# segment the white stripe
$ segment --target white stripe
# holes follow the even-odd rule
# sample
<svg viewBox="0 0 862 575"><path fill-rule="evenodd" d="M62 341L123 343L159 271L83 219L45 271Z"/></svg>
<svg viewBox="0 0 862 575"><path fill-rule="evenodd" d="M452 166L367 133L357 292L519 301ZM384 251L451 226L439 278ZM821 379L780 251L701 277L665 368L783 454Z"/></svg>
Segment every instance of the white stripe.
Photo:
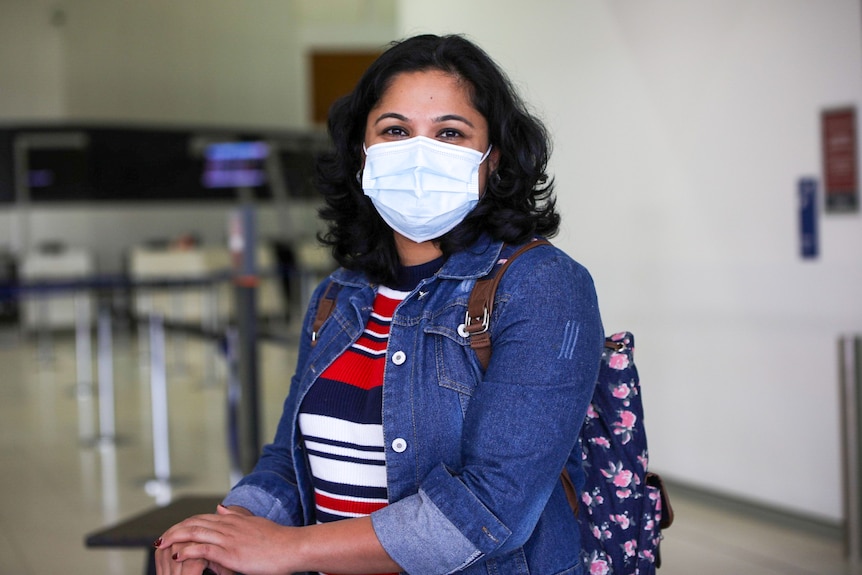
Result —
<svg viewBox="0 0 862 575"><path fill-rule="evenodd" d="M313 476L331 482L345 484L349 477L349 483L362 486L383 488L387 487L385 466L377 465L371 465L332 460L309 454L309 461Z"/></svg>
<svg viewBox="0 0 862 575"><path fill-rule="evenodd" d="M387 339L389 335L389 331L383 332L378 332L371 330L373 329L365 328L364 333L376 338L381 339Z"/></svg>
<svg viewBox="0 0 862 575"><path fill-rule="evenodd" d="M361 424L323 415L300 413L299 422L303 435L344 441L363 446L383 446L382 426L378 424Z"/></svg>
<svg viewBox="0 0 862 575"><path fill-rule="evenodd" d="M392 316L384 316L376 312L372 312L371 317L375 318L382 323L391 323L392 319Z"/></svg>
<svg viewBox="0 0 862 575"><path fill-rule="evenodd" d="M378 356L384 356L386 353L386 349L379 350L375 350L358 344L353 344L351 348L363 351L371 355Z"/></svg>
<svg viewBox="0 0 862 575"><path fill-rule="evenodd" d="M370 451L366 451L340 446L336 446L324 443L316 442L312 440L306 440L305 444L308 449L326 454L369 460L385 462L385 454L382 450L378 452Z"/></svg>
<svg viewBox="0 0 862 575"><path fill-rule="evenodd" d="M410 292L406 291L401 291L389 288L382 285L378 287L378 293L381 295L390 299L400 301L407 297Z"/></svg>

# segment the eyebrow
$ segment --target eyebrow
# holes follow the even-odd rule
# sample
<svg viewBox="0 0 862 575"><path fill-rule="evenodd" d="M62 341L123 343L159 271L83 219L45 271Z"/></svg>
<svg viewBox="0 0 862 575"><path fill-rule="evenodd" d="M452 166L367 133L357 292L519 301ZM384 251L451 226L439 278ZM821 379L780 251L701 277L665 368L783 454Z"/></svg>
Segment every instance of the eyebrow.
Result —
<svg viewBox="0 0 862 575"><path fill-rule="evenodd" d="M447 114L433 119L434 123L439 123L452 120L461 122L473 128L474 124L466 118L462 116L454 114ZM374 121L375 125L383 120L391 118L404 122L409 122L410 120L404 115L393 112L389 112L381 115Z"/></svg>

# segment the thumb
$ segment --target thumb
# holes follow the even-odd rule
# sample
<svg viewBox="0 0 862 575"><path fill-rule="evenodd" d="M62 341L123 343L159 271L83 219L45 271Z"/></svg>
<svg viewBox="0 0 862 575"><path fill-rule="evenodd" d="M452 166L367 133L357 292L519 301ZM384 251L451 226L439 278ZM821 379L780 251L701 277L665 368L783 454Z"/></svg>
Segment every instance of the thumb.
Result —
<svg viewBox="0 0 862 575"><path fill-rule="evenodd" d="M238 512L227 507L219 503L216 510L218 515L238 515Z"/></svg>

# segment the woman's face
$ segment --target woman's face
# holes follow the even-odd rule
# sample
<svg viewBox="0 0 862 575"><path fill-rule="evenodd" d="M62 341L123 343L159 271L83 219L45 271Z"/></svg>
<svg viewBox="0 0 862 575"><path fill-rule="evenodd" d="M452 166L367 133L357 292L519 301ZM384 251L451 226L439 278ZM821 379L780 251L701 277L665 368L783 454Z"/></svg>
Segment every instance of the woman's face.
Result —
<svg viewBox="0 0 862 575"><path fill-rule="evenodd" d="M420 135L443 142L471 148L484 154L489 148L488 124L483 115L473 107L467 87L455 76L438 70L416 71L397 74L376 105L368 114L365 133L365 144L367 148L375 144L406 139ZM496 168L498 152L493 148L488 159L479 167L479 185L480 195L484 190L488 175Z"/></svg>

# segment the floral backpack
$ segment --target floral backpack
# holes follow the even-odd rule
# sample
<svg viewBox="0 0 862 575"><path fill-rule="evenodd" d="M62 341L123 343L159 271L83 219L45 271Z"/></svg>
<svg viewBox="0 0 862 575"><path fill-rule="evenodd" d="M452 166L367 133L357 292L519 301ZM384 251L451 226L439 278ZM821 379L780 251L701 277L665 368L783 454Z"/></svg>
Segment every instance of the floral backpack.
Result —
<svg viewBox="0 0 862 575"><path fill-rule="evenodd" d="M638 373L633 359L634 338L631 333L621 332L607 338L594 393L579 439L586 479L577 510L580 528L583 557L589 575L651 575L661 564L659 546L662 536L661 530L671 526L673 514L668 497L660 477L648 471L648 454Z"/></svg>
<svg viewBox="0 0 862 575"><path fill-rule="evenodd" d="M661 477L648 471L648 453L638 372L634 363L634 336L626 331L609 336L606 340L595 389L576 448L581 450L586 481L581 493L577 494L568 473L564 468L561 478L571 506L580 526L582 555L585 571L591 575L654 575L661 562L659 547L663 530L672 524L673 514ZM524 251L549 242L538 238L517 250L507 245L492 272L477 282L469 300L467 317L461 331L471 336L471 345L483 366L487 367L492 352L488 329L497 284L509 264Z"/></svg>

